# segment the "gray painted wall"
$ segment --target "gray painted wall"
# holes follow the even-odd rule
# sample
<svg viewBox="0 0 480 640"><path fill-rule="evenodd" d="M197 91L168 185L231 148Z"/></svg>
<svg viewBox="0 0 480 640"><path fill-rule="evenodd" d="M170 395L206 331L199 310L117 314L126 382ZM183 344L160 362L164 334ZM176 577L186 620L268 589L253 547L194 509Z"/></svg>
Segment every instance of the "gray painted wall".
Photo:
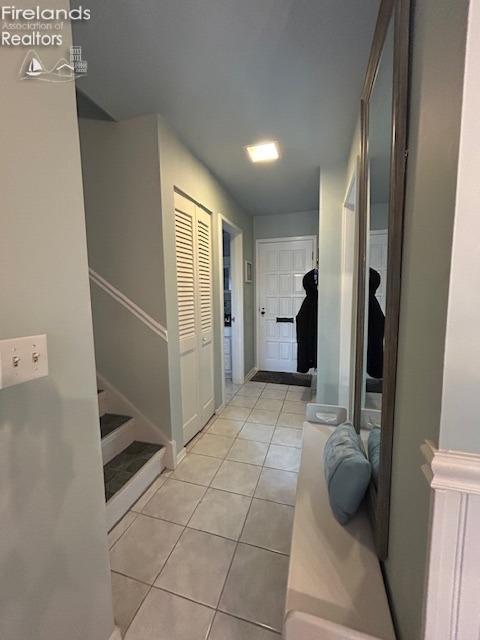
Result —
<svg viewBox="0 0 480 640"><path fill-rule="evenodd" d="M2 143L0 154L0 190L2 194L0 253L2 266L0 339L46 332L48 341L50 376L0 391L0 457L1 523L0 565L2 578L0 605L0 638L10 640L108 640L113 630L111 591L106 540L105 510L88 275L84 213L74 83L55 84L17 79L22 53L17 47L3 47L0 58ZM41 48L43 62L53 66L58 59L58 49ZM68 8L67 1L39 2L44 8Z"/></svg>
<svg viewBox="0 0 480 640"><path fill-rule="evenodd" d="M414 18L409 150L405 215L398 369L393 457L389 554L385 568L400 640L420 640L429 508L429 488L421 472L422 458L418 449L426 438L438 443L446 318L455 198L467 10L468 2L461 0L417 0Z"/></svg>
<svg viewBox="0 0 480 640"><path fill-rule="evenodd" d="M214 274L219 273L221 238L219 234L218 215L222 215L243 230L243 242L244 260L253 260L253 221L250 215L240 208L213 176L186 148L161 117L158 117L158 141L160 152L161 206L163 227L165 290L167 315L169 361L170 395L172 430L174 438L177 442L182 442L180 385L179 352L177 309L174 216L174 189L176 188L212 212L213 218L213 264ZM244 283L244 353L246 374L254 365L253 296L253 283ZM221 377L221 356L220 349L215 349L215 387L216 407L220 404L222 382ZM215 319L224 313L220 309L220 301L219 278L214 278L214 307ZM223 340L223 325L216 325L214 338L217 345Z"/></svg>
<svg viewBox="0 0 480 640"><path fill-rule="evenodd" d="M116 123L80 119L80 133L87 230L89 265L99 274L165 327L167 323L163 270L163 252L157 123L156 116L151 115ZM92 303L94 327L96 363L99 372L137 407L167 438L171 438L167 359L167 343L92 282Z"/></svg>
<svg viewBox="0 0 480 640"><path fill-rule="evenodd" d="M334 169L320 169L320 202L319 225L318 316L317 394L317 401L321 403L334 404L338 403L339 377L340 329L341 294L341 243L342 211L346 190L346 178L345 167Z"/></svg>
<svg viewBox="0 0 480 640"><path fill-rule="evenodd" d="M376 203L371 205L370 212L370 230L383 230L388 228L388 203L386 202L384 203Z"/></svg>
<svg viewBox="0 0 480 640"><path fill-rule="evenodd" d="M285 214L256 216L253 217L254 240L261 239L278 238L307 235L313 235L318 236L318 221L319 215L318 211L302 211Z"/></svg>

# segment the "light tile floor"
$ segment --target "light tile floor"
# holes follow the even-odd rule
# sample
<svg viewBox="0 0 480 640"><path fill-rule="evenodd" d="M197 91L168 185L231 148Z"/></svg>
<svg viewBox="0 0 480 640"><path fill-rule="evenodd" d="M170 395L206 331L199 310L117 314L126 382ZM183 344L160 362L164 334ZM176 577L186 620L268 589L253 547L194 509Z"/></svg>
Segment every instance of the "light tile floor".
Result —
<svg viewBox="0 0 480 640"><path fill-rule="evenodd" d="M228 384L228 404L187 447L187 456L175 471L162 474L109 534L115 620L127 640L279 640L282 622L295 498L303 435L304 408L308 398L308 390L302 387L248 382L242 386Z"/></svg>

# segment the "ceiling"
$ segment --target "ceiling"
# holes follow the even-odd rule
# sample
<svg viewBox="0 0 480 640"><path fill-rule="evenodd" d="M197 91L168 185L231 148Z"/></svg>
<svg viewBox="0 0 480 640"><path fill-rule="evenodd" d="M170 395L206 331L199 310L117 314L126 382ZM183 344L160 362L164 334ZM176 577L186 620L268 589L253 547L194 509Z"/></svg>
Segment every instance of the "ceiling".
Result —
<svg viewBox="0 0 480 640"><path fill-rule="evenodd" d="M78 83L81 90L116 120L154 112L161 113L188 147L202 160L247 211L255 215L317 209L319 166L335 166L346 160L359 108L359 99L378 7L378 0L144 0L137 2L122 0L90 0L83 4L91 8L92 19L74 26L74 37L89 65L88 75ZM278 140L282 158L275 163L251 165L246 156L244 146L265 139Z"/></svg>

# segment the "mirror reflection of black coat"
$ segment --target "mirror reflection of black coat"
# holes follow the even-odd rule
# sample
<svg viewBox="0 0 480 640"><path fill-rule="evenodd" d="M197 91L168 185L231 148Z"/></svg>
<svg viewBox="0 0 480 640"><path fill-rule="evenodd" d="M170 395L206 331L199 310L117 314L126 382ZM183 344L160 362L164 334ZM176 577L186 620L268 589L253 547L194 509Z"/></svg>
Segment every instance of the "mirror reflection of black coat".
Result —
<svg viewBox="0 0 480 640"><path fill-rule="evenodd" d="M384 335L385 317L377 298L376 293L381 282L380 274L375 270L370 267L369 274L369 293L368 316L368 331L367 354L367 371L368 375L374 378L383 378L383 365Z"/></svg>
<svg viewBox="0 0 480 640"><path fill-rule="evenodd" d="M317 338L318 304L317 273L316 270L311 270L303 277L303 286L306 292L306 296L296 317L296 323L297 343L298 347L297 354L297 372L306 373L309 369L317 367Z"/></svg>

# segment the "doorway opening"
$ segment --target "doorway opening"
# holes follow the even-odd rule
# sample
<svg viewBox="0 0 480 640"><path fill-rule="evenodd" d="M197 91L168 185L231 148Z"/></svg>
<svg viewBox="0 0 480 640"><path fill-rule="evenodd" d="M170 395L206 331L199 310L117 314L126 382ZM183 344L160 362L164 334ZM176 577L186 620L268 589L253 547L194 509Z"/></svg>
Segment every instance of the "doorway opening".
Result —
<svg viewBox="0 0 480 640"><path fill-rule="evenodd" d="M222 342L223 357L222 362L222 404L225 398L225 386L242 385L244 381L244 323L243 300L243 234L241 230L225 218L221 217L221 259L222 291L221 320L223 329Z"/></svg>

